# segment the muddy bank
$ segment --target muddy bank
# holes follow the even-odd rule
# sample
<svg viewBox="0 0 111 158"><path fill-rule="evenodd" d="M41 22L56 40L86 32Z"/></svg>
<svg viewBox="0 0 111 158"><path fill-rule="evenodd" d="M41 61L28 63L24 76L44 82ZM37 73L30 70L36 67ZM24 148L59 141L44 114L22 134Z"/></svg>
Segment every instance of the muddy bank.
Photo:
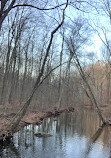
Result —
<svg viewBox="0 0 111 158"><path fill-rule="evenodd" d="M33 124L37 125L41 124L43 119L45 119L49 117L54 117L60 115L61 113L68 112L74 112L74 108L73 107L69 107L67 108L63 108L58 111L59 110L53 109L51 110L37 111L27 113L21 121L20 125L21 123L23 125L24 122L24 125L29 124Z"/></svg>
<svg viewBox="0 0 111 158"><path fill-rule="evenodd" d="M16 130L17 131L22 127L26 126L28 124L33 124L37 125L41 124L43 119L45 119L49 117L54 117L60 115L61 113L68 112L74 112L74 108L72 107L68 107L66 108L61 108L59 111L55 109L47 110L35 111L27 112L25 116L24 116ZM15 113L11 113L7 115L1 115L0 118L0 131L3 131L6 127L7 125L12 119L16 114ZM9 140L11 136L10 137L6 137L5 140ZM1 138L0 141L3 141Z"/></svg>

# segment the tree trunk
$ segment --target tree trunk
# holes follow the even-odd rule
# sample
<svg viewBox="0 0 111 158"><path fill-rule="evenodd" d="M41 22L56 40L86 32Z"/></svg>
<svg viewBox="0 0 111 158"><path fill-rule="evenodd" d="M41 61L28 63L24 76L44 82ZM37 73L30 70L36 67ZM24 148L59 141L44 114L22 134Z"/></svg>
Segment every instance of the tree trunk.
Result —
<svg viewBox="0 0 111 158"><path fill-rule="evenodd" d="M59 94L58 105L57 109L60 110L61 105L62 93L62 88L63 90L62 83L62 60L63 54L64 40L64 36L63 34L62 47L60 54L60 72L59 85Z"/></svg>
<svg viewBox="0 0 111 158"><path fill-rule="evenodd" d="M75 57L73 58L75 58L77 67L83 80L85 84L85 88L86 86L89 92L89 95L93 103L96 107L97 109L98 115L104 124L106 124L106 120L103 115L100 109L98 102L97 102L95 97L88 82L85 76L84 71L83 71L78 59L77 55L75 54L77 53L74 53Z"/></svg>
<svg viewBox="0 0 111 158"><path fill-rule="evenodd" d="M104 124L106 124L106 120L103 115L101 111L98 103L95 97L89 84L86 77L84 72L80 64L78 57L76 53L75 47L71 38L70 39L70 43L71 44L67 43L70 53L75 61L75 63L79 71L80 75L83 80L84 84L84 86L88 91L89 96L92 101L93 105L96 105L94 106L98 109L97 110L98 115Z"/></svg>

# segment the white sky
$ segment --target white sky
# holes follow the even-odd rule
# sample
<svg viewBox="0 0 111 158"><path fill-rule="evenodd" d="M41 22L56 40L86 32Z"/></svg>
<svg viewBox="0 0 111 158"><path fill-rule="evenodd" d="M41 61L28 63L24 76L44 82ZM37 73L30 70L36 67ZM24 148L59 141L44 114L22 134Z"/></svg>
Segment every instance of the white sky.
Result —
<svg viewBox="0 0 111 158"><path fill-rule="evenodd" d="M101 57L101 50L100 49L102 45L103 44L101 40L98 36L99 35L95 35L93 38L93 44L91 46L87 46L85 49L89 52L96 52L99 60Z"/></svg>

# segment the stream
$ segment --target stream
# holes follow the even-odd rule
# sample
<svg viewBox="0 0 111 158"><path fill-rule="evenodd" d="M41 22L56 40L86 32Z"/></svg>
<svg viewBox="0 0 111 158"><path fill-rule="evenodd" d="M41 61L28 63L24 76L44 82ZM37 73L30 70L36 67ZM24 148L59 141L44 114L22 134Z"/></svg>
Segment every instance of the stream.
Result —
<svg viewBox="0 0 111 158"><path fill-rule="evenodd" d="M14 135L13 139L8 143L4 145L0 145L0 158L110 158L110 152L111 140L110 142L111 134L111 127L107 126L102 129L104 130L101 130L100 125L101 127L101 122L96 113L96 112L84 109L80 109L75 112L71 113L65 113L60 115L60 116L53 118L49 118L43 121L41 125L29 125L21 129L17 132ZM54 136L48 137L36 137L34 134L38 132L47 132L53 135ZM100 129L99 135L98 133L98 129ZM95 133L97 133L97 134L95 138ZM91 137L95 139L90 139Z"/></svg>

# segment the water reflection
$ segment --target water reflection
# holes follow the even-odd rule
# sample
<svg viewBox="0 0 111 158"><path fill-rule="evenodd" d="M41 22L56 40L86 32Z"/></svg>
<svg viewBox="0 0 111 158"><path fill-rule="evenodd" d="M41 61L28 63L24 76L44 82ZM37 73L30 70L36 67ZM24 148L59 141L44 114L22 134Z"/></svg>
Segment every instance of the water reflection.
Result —
<svg viewBox="0 0 111 158"><path fill-rule="evenodd" d="M4 144L0 149L1 157L4 158L58 158L73 158L71 157L78 158L108 158L110 157L109 153L110 153L109 135L111 131L111 127L106 127L100 126L102 127L98 129L98 128L101 124L100 120L95 112L91 112L83 109L77 112L66 114L64 114L56 118L56 121L54 118L50 118L46 120L44 120L42 124L38 126L36 126L30 125L24 128L17 133L15 133L13 140L8 144L4 146ZM44 138L39 138L33 135L37 132L47 132L52 134L53 136L52 137Z"/></svg>
<svg viewBox="0 0 111 158"><path fill-rule="evenodd" d="M84 158L88 158L91 150L92 150L92 147L94 143L101 135L105 126L103 123L98 129L94 135L92 136L87 144L87 150L86 150Z"/></svg>

